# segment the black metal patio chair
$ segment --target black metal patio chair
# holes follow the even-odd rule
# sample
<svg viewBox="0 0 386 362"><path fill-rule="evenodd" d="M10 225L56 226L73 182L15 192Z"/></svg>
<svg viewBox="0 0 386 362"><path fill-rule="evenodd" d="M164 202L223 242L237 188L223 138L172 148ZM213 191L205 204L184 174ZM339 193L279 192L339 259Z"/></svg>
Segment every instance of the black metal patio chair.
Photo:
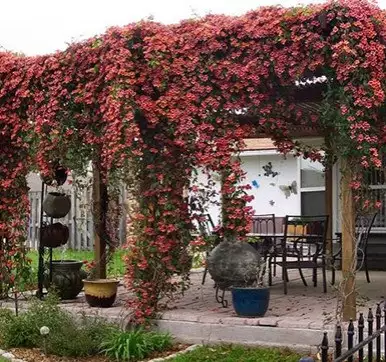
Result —
<svg viewBox="0 0 386 362"><path fill-rule="evenodd" d="M281 240L280 246L274 243L274 250L270 253L269 260L269 284L272 285L272 264L274 263L282 268L282 277L284 284L284 293L287 294L288 290L288 270L297 268L304 285L308 286L303 273L303 269L312 269L312 281L315 288L317 285L317 268L322 269L323 287L323 291L327 292L326 271L326 257L327 231L329 219L328 215L307 216L291 215L286 215L284 223L284 234Z"/></svg>
<svg viewBox="0 0 386 362"><path fill-rule="evenodd" d="M261 252L266 256L270 251L273 247L273 244L277 242L276 227L276 219L275 214L259 214L252 217L252 233L253 235L249 237L248 242L257 250ZM276 275L276 264L274 264L274 275Z"/></svg>
<svg viewBox="0 0 386 362"><path fill-rule="evenodd" d="M213 248L217 246L220 241L220 239L216 233L214 229L215 229L215 226L211 217L210 214L202 214L197 217L198 229L199 235L204 237L208 239L212 238L212 242L210 246L206 252L206 259L208 258L209 254ZM202 285L204 285L208 271L208 267L206 265L205 268L202 280Z"/></svg>
<svg viewBox="0 0 386 362"><path fill-rule="evenodd" d="M367 215L357 215L355 223L356 227L356 231L355 235L356 239L357 259L357 268L358 270L364 267L367 282L370 283L367 259L367 250L369 237L375 220L378 212L373 214ZM337 261L341 262L342 258L342 233L337 233L339 248L339 250L331 255L332 277L331 285L335 285L335 277L336 263Z"/></svg>

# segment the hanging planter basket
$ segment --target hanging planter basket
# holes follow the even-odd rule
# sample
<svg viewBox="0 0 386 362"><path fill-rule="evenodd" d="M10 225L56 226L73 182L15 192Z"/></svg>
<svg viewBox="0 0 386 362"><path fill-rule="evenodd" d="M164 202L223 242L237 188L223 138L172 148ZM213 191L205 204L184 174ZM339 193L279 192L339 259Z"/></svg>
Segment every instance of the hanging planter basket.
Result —
<svg viewBox="0 0 386 362"><path fill-rule="evenodd" d="M42 181L47 185L51 186L53 185L60 186L64 184L66 182L67 178L67 169L61 166L56 166L55 170L53 175L45 176L41 176Z"/></svg>
<svg viewBox="0 0 386 362"><path fill-rule="evenodd" d="M68 227L60 223L56 223L49 225L42 227L41 231L40 246L55 248L66 244L69 238L69 231Z"/></svg>
<svg viewBox="0 0 386 362"><path fill-rule="evenodd" d="M62 193L54 192L49 192L43 202L43 209L47 216L54 218L61 218L65 216L69 213L71 206L71 201L69 196Z"/></svg>

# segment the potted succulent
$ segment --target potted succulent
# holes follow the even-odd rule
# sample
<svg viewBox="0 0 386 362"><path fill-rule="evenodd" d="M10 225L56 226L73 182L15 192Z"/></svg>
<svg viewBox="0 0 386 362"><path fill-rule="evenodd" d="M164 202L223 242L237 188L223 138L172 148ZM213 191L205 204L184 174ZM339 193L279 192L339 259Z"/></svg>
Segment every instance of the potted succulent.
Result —
<svg viewBox="0 0 386 362"><path fill-rule="evenodd" d="M95 261L89 262L84 260L84 263L87 275L87 278L83 280L84 286L85 297L88 304L92 307L108 308L112 306L116 300L117 290L119 282L117 279L113 278L100 279L95 277L95 269L97 265Z"/></svg>
<svg viewBox="0 0 386 362"><path fill-rule="evenodd" d="M234 309L238 316L249 317L261 317L265 315L269 305L270 295L270 291L267 285L266 280L268 261L268 251L264 251L263 256L260 260L260 262L256 270L256 276L252 285L250 282L250 274L246 275L245 283L236 284L231 287L233 305Z"/></svg>

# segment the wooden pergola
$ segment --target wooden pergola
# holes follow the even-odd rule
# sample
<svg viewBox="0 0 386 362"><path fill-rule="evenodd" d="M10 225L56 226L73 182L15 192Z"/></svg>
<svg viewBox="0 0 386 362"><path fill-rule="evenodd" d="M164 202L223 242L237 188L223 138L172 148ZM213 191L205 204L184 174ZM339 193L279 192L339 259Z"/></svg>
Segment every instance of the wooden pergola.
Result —
<svg viewBox="0 0 386 362"><path fill-rule="evenodd" d="M356 310L355 273L352 272L352 266L355 265L356 252L355 227L355 211L352 188L349 186L354 178L346 159L342 159L340 164L342 172L342 176L340 181L341 199L342 204L341 211L342 253L342 264L343 290L342 292L345 297L343 301L343 319L348 322L351 319L356 319ZM297 107L302 110L306 110L314 112L319 112L321 103L323 99L323 94L326 90L327 86L326 82L316 83L306 77L303 84L298 84L292 87L287 87L285 92L294 99ZM332 165L327 165L325 169L325 209L330 221L328 225L327 236L328 242L327 249L330 254L333 250L332 218L333 216L333 180ZM307 138L311 138L320 137L324 139L324 143L328 148L329 140L328 130L323 130L320 126L313 127L295 126L290 131L290 135L292 139L301 138L305 143ZM254 115L244 114L237 117L242 124L255 124L255 119ZM270 136L258 132L249 138L266 138Z"/></svg>

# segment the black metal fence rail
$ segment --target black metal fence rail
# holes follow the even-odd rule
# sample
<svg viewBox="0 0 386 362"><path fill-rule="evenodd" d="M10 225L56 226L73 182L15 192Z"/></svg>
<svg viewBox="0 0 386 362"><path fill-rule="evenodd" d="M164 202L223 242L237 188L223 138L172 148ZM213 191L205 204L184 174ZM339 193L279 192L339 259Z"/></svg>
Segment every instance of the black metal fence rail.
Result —
<svg viewBox="0 0 386 362"><path fill-rule="evenodd" d="M337 362L352 362L356 361L361 362L377 362L386 361L386 303L383 304L383 316L380 304L378 302L375 314L375 319L371 308L369 308L367 319L367 337L364 339L365 326L366 322L362 313L361 312L357 322L357 331L355 331L355 326L353 321L351 320L348 326L347 333L347 351L342 354L343 338L342 329L340 325L337 325L335 333L335 347L333 352L334 356L330 360L330 349L327 332L325 332L323 338L321 346L321 356L322 362L326 362L330 361ZM382 336L384 341L383 352L381 348ZM357 345L353 344L357 333ZM367 356L364 355L367 349ZM375 347L375 354L374 351L374 345Z"/></svg>

